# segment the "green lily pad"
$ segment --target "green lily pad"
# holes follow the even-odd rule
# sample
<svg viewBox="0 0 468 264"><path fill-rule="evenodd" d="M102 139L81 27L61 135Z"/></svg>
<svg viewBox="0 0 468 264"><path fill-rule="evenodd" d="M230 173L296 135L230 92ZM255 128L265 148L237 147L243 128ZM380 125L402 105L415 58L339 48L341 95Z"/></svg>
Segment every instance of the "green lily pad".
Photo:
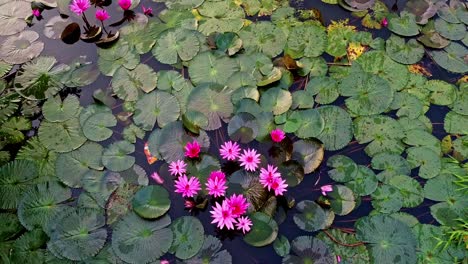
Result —
<svg viewBox="0 0 468 264"><path fill-rule="evenodd" d="M328 67L327 63L323 57L304 57L297 61L296 63L298 67L300 67L298 71L298 75L303 76L318 77L327 75Z"/></svg>
<svg viewBox="0 0 468 264"><path fill-rule="evenodd" d="M352 131L351 118L348 113L344 110L336 106L322 106L317 109L324 121L324 127L321 133L317 137L324 145L326 150L338 150L343 148L351 141L352 137Z"/></svg>
<svg viewBox="0 0 468 264"><path fill-rule="evenodd" d="M191 258L185 261L185 263L190 264L204 263L202 261L207 261L214 264L232 263L232 258L227 250L221 250L222 246L221 241L217 238L208 234L204 239L203 245L198 254Z"/></svg>
<svg viewBox="0 0 468 264"><path fill-rule="evenodd" d="M439 153L441 150L441 142L434 136L430 133L424 130L418 129L411 129L413 130L406 131L406 136L403 140L404 143L411 146L423 146L427 147L431 149L436 153Z"/></svg>
<svg viewBox="0 0 468 264"><path fill-rule="evenodd" d="M281 235L278 237L277 237L273 244L273 247L275 251L279 256L283 257L289 254L291 246L288 239L285 236Z"/></svg>
<svg viewBox="0 0 468 264"><path fill-rule="evenodd" d="M248 113L238 113L229 121L228 128L228 133L230 138L235 141L239 141L242 143L248 143L255 139L258 133L258 125L254 116Z"/></svg>
<svg viewBox="0 0 468 264"><path fill-rule="evenodd" d="M63 122L77 116L79 113L80 106L78 97L72 95L68 95L63 101L58 97L51 98L47 100L44 104L42 109L44 117L47 121L54 122Z"/></svg>
<svg viewBox="0 0 468 264"><path fill-rule="evenodd" d="M391 213L399 211L403 205L402 197L398 189L391 185L383 184L378 187L371 195L372 199L371 201L374 209L382 213Z"/></svg>
<svg viewBox="0 0 468 264"><path fill-rule="evenodd" d="M381 181L385 183L389 183L392 178L398 175L409 175L411 171L410 164L401 156L396 154L383 152L376 155L372 158L371 164L372 168L377 170L381 170L383 171L376 175L380 182Z"/></svg>
<svg viewBox="0 0 468 264"><path fill-rule="evenodd" d="M264 92L261 96L260 104L264 110L273 112L273 114L278 115L284 113L291 107L292 103L292 96L290 92L279 88L272 88Z"/></svg>
<svg viewBox="0 0 468 264"><path fill-rule="evenodd" d="M221 86L214 84L203 84L193 89L189 97L188 104L188 109L197 111L203 113L208 119L208 125L202 128L206 130L214 130L220 128L222 125L222 120L228 119L232 114L234 109L230 99L230 94L227 89Z"/></svg>
<svg viewBox="0 0 468 264"><path fill-rule="evenodd" d="M457 90L455 86L446 82L439 80L429 80L429 81L425 83L425 88L430 91L431 91L430 96L430 101L432 104L439 105L451 105L457 98Z"/></svg>
<svg viewBox="0 0 468 264"><path fill-rule="evenodd" d="M441 163L439 155L431 149L427 147L414 147L407 149L408 156L407 157L408 162L411 166L413 168L419 167L419 176L423 178L428 179L435 177L438 175L441 169Z"/></svg>
<svg viewBox="0 0 468 264"><path fill-rule="evenodd" d="M23 197L18 207L18 215L21 222L28 230L32 230L37 227L42 228L44 231L47 228L49 221L53 221L55 216L67 206L61 203L71 198L71 190L55 182L48 182L50 183L36 185L36 187L26 192Z"/></svg>
<svg viewBox="0 0 468 264"><path fill-rule="evenodd" d="M114 92L120 99L128 101L136 101L142 93L148 93L155 89L157 84L158 78L155 72L148 65L144 64L140 64L131 70L122 67L117 70L113 76L112 83L112 88Z"/></svg>
<svg viewBox="0 0 468 264"><path fill-rule="evenodd" d="M16 209L24 192L30 189L33 185L33 181L37 176L37 168L33 161L25 160L15 160L0 167L0 208L5 209Z"/></svg>
<svg viewBox="0 0 468 264"><path fill-rule="evenodd" d="M294 59L305 57L317 57L321 55L325 50L327 43L327 38L325 28L321 26L313 25L305 25L301 26L295 27L289 32L288 40L286 44L285 50L285 54L289 55Z"/></svg>
<svg viewBox="0 0 468 264"><path fill-rule="evenodd" d="M175 252L176 257L183 259L188 259L194 256L199 252L203 245L204 237L204 229L202 223L196 218L192 216L184 216L177 219L172 223L171 228L172 232L174 235L171 248L168 250L171 252Z"/></svg>
<svg viewBox="0 0 468 264"><path fill-rule="evenodd" d="M424 54L424 47L420 44L414 39L410 39L409 41L405 43L405 39L397 36L393 34L386 42L386 52L389 57L395 61L399 63L406 64L415 64L423 58Z"/></svg>
<svg viewBox="0 0 468 264"><path fill-rule="evenodd" d="M229 77L239 70L238 66L235 60L219 53L207 52L202 52L193 58L189 65L188 69L191 81L196 85L203 83L210 83L225 84Z"/></svg>
<svg viewBox="0 0 468 264"><path fill-rule="evenodd" d="M336 215L346 215L350 213L356 207L356 203L353 192L350 188L342 185L334 185L332 191L327 194L328 199L332 210Z"/></svg>
<svg viewBox="0 0 468 264"><path fill-rule="evenodd" d="M35 229L21 235L18 239L14 241L10 261L13 263L27 263L33 259L36 261L43 263L45 260L46 250L42 247L44 247L48 239L47 235L43 231L39 229Z"/></svg>
<svg viewBox="0 0 468 264"><path fill-rule="evenodd" d="M363 264L370 263L370 257L365 245L359 245L352 247L341 245L335 242L327 235L323 231L315 237L326 243L335 255L339 255L342 259L354 264ZM355 234L352 234L341 231L338 229L331 229L327 231L334 238L342 243L349 244L356 244L360 242L360 241L356 239Z"/></svg>
<svg viewBox="0 0 468 264"><path fill-rule="evenodd" d="M333 181L342 182L348 182L356 178L359 172L357 165L352 159L346 156L342 155L334 155L327 160L327 166L334 169L328 170L328 174Z"/></svg>
<svg viewBox="0 0 468 264"><path fill-rule="evenodd" d="M157 60L162 63L167 64L177 64L180 60L184 61L188 61L197 55L200 49L200 43L197 36L193 33L197 31L194 31L181 28L179 29L171 30L167 30L158 36L158 40L152 51Z"/></svg>
<svg viewBox="0 0 468 264"><path fill-rule="evenodd" d="M294 160L290 160L283 162L279 165L278 169L281 174L281 175L286 181L289 187L293 187L296 186L301 183L304 178L304 169L302 165L298 162Z"/></svg>
<svg viewBox="0 0 468 264"><path fill-rule="evenodd" d="M372 170L367 167L362 165L358 165L358 172L356 176L353 180L346 182L346 186L350 188L356 195L363 196L370 195L376 190L378 186L378 182L377 178L375 174Z"/></svg>
<svg viewBox="0 0 468 264"><path fill-rule="evenodd" d="M169 226L171 222L170 216L166 215L159 219L155 220L145 220L132 213L128 214L118 222L117 222L113 231L112 247L116 255L121 259L129 263L146 263L155 261L167 252L171 246L174 236Z"/></svg>
<svg viewBox="0 0 468 264"><path fill-rule="evenodd" d="M222 33L227 32L237 32L244 26L243 19L245 15L244 10L233 2L217 1L205 1L204 4L197 9L199 13L202 17L198 30L205 35L209 35L214 32L218 32Z"/></svg>
<svg viewBox="0 0 468 264"><path fill-rule="evenodd" d="M102 164L108 169L112 171L118 172L126 170L133 166L135 162L135 157L129 155L135 151L135 146L127 141L116 141L107 147L104 151L102 155Z"/></svg>
<svg viewBox="0 0 468 264"><path fill-rule="evenodd" d="M384 215L376 215L378 216L367 217L363 217L356 222L356 235L357 239L369 243L365 245L368 248L371 260L377 263L392 263L396 258L402 263L416 263L416 240L410 228L399 221Z"/></svg>
<svg viewBox="0 0 468 264"><path fill-rule="evenodd" d="M326 76L321 77L313 78L307 83L306 90L315 96L315 101L320 104L329 104L334 102L339 96L338 87L338 83L335 81L336 80Z"/></svg>
<svg viewBox="0 0 468 264"><path fill-rule="evenodd" d="M400 13L400 17L391 17L388 22L388 29L393 32L399 35L408 37L410 36L414 36L419 34L419 27L416 22L415 15L411 13L404 11Z"/></svg>
<svg viewBox="0 0 468 264"><path fill-rule="evenodd" d="M260 52L265 54L270 57L275 57L282 52L287 40L287 37L282 29L276 26L270 22L262 21L257 23L253 23L247 27L244 28L239 34L243 42L243 45L247 53Z"/></svg>
<svg viewBox="0 0 468 264"><path fill-rule="evenodd" d="M402 175L398 175L389 179L389 184L393 186L399 190L402 198L402 206L410 208L415 207L421 204L424 199L423 190L418 181L408 176Z"/></svg>
<svg viewBox="0 0 468 264"><path fill-rule="evenodd" d="M398 110L396 114L399 117L407 116L411 119L415 119L424 114L424 108L423 103L419 100L417 96L411 94L406 92L399 92L395 94L394 99L390 107L394 110Z"/></svg>
<svg viewBox="0 0 468 264"><path fill-rule="evenodd" d="M325 125L325 123L319 112L315 109L307 109L309 110L304 110L299 112L302 121L300 125L300 126L295 133L298 137L304 139L308 139L313 137L317 137L322 131Z"/></svg>
<svg viewBox="0 0 468 264"><path fill-rule="evenodd" d="M57 153L53 151L48 150L39 140L37 136L29 139L23 147L19 151L16 157L17 160L28 160L33 162L37 165L38 171L38 175L43 176L51 175L55 175L55 164L57 157Z"/></svg>
<svg viewBox="0 0 468 264"><path fill-rule="evenodd" d="M436 19L434 23L435 30L442 36L448 39L453 40L460 40L464 38L466 33L466 25L462 24L450 23L442 19Z"/></svg>
<svg viewBox="0 0 468 264"><path fill-rule="evenodd" d="M278 234L278 226L276 222L269 216L261 212L256 212L250 216L253 225L252 226L251 231L244 236L244 241L251 246L260 247L268 245L274 242Z"/></svg>
<svg viewBox="0 0 468 264"><path fill-rule="evenodd" d="M96 143L88 142L76 150L68 153L60 154L57 158L55 165L55 172L57 176L62 182L68 186L73 188L77 188L82 187L81 181L85 174L92 170L102 170L103 166L101 161L103 150L102 146Z"/></svg>
<svg viewBox="0 0 468 264"><path fill-rule="evenodd" d="M147 219L152 219L157 218L165 214L169 210L171 202L169 198L169 194L166 189L160 186L154 185L150 185L152 186L147 186L139 190L135 195L132 202L132 206L134 211L140 216Z"/></svg>
<svg viewBox="0 0 468 264"><path fill-rule="evenodd" d="M324 155L324 150L323 145L318 142L314 140L299 140L293 143L293 148L292 159L297 161L303 166L305 174L308 174L316 170L320 165L323 159Z"/></svg>
<svg viewBox="0 0 468 264"><path fill-rule="evenodd" d="M103 141L111 137L114 131L110 128L117 125L117 120L113 114L104 112L102 113L97 113L87 118L83 125L82 129L84 136L90 140L98 142Z"/></svg>
<svg viewBox="0 0 468 264"><path fill-rule="evenodd" d="M106 49L98 49L99 60L98 61L98 65L101 72L102 73L107 76L113 76L120 67L124 67L129 70L134 69L139 65L140 59L138 53L126 43L119 42L118 44L114 45L110 48Z"/></svg>
<svg viewBox="0 0 468 264"><path fill-rule="evenodd" d="M140 127L146 131L152 131L156 123L159 127L163 127L169 123L177 120L180 114L180 109L179 104L176 98L170 94L166 92L162 91L154 91L150 93L143 95L137 102L135 106L135 114L133 118L136 125Z"/></svg>
<svg viewBox="0 0 468 264"><path fill-rule="evenodd" d="M447 133L456 134L468 134L468 125L467 120L468 122L468 116L455 113L455 112L452 111L446 114L444 121L444 128Z"/></svg>
<svg viewBox="0 0 468 264"><path fill-rule="evenodd" d="M15 237L24 231L24 229L21 224L21 223L15 213L1 213L0 216L0 241L6 241Z"/></svg>
<svg viewBox="0 0 468 264"><path fill-rule="evenodd" d="M78 148L86 142L86 139L81 131L79 122L77 118L72 118L64 122L53 123L46 121L42 122L39 128L39 133L38 133L41 143L45 145L49 149L60 153L69 152L73 150Z"/></svg>
<svg viewBox="0 0 468 264"><path fill-rule="evenodd" d="M72 210L71 212L65 213L58 219L51 221L53 226L51 229L50 240L47 244L48 249L53 252L59 253L61 257L76 261L80 260L84 260L94 256L103 248L107 238L107 231L104 226L105 224L105 218L99 211L93 210Z"/></svg>
<svg viewBox="0 0 468 264"><path fill-rule="evenodd" d="M293 220L300 229L305 231L312 232L328 228L333 222L335 215L333 211L326 210L322 208L316 203L312 201L304 200L296 204L297 213L293 216Z"/></svg>
<svg viewBox="0 0 468 264"><path fill-rule="evenodd" d="M294 239L291 243L291 250L295 255L291 254L284 257L282 261L283 264L310 263L335 263L336 259L333 253L325 243L320 240L315 238L311 236L299 236Z"/></svg>
<svg viewBox="0 0 468 264"><path fill-rule="evenodd" d="M291 107L291 109L308 109L313 108L314 104L314 101L312 96L311 93L305 90L299 90L292 93L293 101Z"/></svg>
<svg viewBox="0 0 468 264"><path fill-rule="evenodd" d="M453 42L442 51L434 51L430 52L431 55L435 62L443 68L449 71L457 73L464 73L468 72L468 63L463 59L468 53L468 49L462 45L455 42Z"/></svg>

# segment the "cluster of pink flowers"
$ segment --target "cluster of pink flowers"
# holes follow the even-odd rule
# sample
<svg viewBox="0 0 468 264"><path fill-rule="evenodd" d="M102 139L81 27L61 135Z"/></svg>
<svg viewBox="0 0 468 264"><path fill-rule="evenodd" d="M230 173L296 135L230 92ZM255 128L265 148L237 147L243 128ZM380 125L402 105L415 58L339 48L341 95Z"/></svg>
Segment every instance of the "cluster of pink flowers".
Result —
<svg viewBox="0 0 468 264"><path fill-rule="evenodd" d="M262 185L270 191L273 190L275 194L275 196L284 195L282 194L288 190L285 189L289 186L286 184L286 180L282 179L281 174L275 166L271 165L267 165L267 169L263 168L261 169L260 174L260 180L259 180Z"/></svg>
<svg viewBox="0 0 468 264"><path fill-rule="evenodd" d="M224 199L221 203L217 202L215 204L210 212L213 219L211 223L216 224L218 228L223 229L225 226L228 230L232 230L236 229L242 231L245 235L245 233L250 231L252 224L251 220L247 216L243 216L247 211L249 204L246 199L242 194L238 195L234 194L228 198Z"/></svg>

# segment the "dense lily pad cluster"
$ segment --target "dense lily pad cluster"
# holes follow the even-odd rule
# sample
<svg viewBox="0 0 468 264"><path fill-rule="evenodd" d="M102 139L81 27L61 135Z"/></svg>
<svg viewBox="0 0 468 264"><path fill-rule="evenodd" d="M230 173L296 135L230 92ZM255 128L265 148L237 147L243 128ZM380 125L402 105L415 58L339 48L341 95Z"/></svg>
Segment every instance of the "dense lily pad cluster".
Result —
<svg viewBox="0 0 468 264"><path fill-rule="evenodd" d="M120 29L120 39L109 47L97 49L98 59L92 62L83 57L68 65L59 63L59 57L39 56L43 46L36 31L24 30L22 5L30 11L30 4L0 0L0 12L10 13L0 18L11 27L0 28L0 35L8 36L0 42L0 75L7 75L14 64L22 64L14 74L6 76L0 83L0 256L3 263L42 262L166 263L166 259L184 263L227 263L244 260L243 247L265 247L278 255L269 257L285 263L442 263L456 263L466 258L467 187L468 129L468 83L466 77L455 76L456 83L429 78L428 69L416 64L426 53L416 40L392 35L386 40L375 38L371 32L359 31L346 20L324 25L314 11L291 7L289 1L271 1L161 0L156 6L163 10L154 17L138 16ZM417 15L414 1L408 1L407 11L391 16L382 1L339 1L374 29L387 17L389 30L404 37L417 36L421 30L418 24L427 24L419 41L430 48L429 42L451 40L441 51L428 51L437 63L452 72L466 72L466 32L464 3L442 4ZM224 201L234 198L244 198L249 205L243 214L243 232L250 228L235 247L222 241L233 234L214 228L203 220L222 214ZM56 17L45 25L44 35L58 39L58 30L67 23ZM289 191L277 194L268 181L268 174L280 174ZM226 142L237 142L244 150L241 157L231 159ZM58 11L68 12L71 1L56 1ZM80 96L92 89L94 103L80 101ZM95 87L99 72L109 87ZM187 198L184 204L192 210L182 210L183 199L174 190ZM258 158L254 165L246 159L249 154ZM418 214L430 216L430 220L417 219ZM218 200L220 192L224 192L227 200ZM209 192L214 206L207 207ZM216 180L224 187L214 191ZM55 1L41 0L52 8ZM443 114L443 123L433 119ZM211 175L222 171L224 177Z"/></svg>

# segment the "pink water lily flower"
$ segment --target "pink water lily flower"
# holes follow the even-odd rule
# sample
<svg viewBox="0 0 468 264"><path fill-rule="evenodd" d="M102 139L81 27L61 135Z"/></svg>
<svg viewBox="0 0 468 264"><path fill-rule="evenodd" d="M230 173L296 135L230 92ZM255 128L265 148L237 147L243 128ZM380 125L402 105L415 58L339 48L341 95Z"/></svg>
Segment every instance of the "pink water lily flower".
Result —
<svg viewBox="0 0 468 264"><path fill-rule="evenodd" d="M106 20L110 18L110 16L106 10L104 9L99 9L98 11L97 9L95 16L97 20L101 21L101 22Z"/></svg>
<svg viewBox="0 0 468 264"><path fill-rule="evenodd" d="M246 169L244 170L251 171L255 171L258 167L259 162L260 164L260 154L257 154L256 150L254 149L249 149L251 148L248 149L243 151L243 154L239 157L239 161L242 163L240 165Z"/></svg>
<svg viewBox="0 0 468 264"><path fill-rule="evenodd" d="M328 192L334 191L333 190L333 189L332 185L325 185L320 188L323 196L326 196Z"/></svg>
<svg viewBox="0 0 468 264"><path fill-rule="evenodd" d="M388 26L388 22L387 18L384 17L381 22L381 24L383 27L387 27Z"/></svg>
<svg viewBox="0 0 468 264"><path fill-rule="evenodd" d="M239 157L240 152L240 148L237 142L227 141L221 146L220 150L220 154L223 159L234 161L235 160Z"/></svg>
<svg viewBox="0 0 468 264"><path fill-rule="evenodd" d="M178 160L170 163L169 167L169 171L171 175L176 176L181 176L186 173L186 168L187 164L183 161L182 160Z"/></svg>
<svg viewBox="0 0 468 264"><path fill-rule="evenodd" d="M32 9L32 14L35 18L36 16L36 18L41 16L41 13L39 9Z"/></svg>
<svg viewBox="0 0 468 264"><path fill-rule="evenodd" d="M186 156L190 158L198 158L199 156L200 151L200 147L199 143L195 140L191 143L189 141L185 147L185 156Z"/></svg>
<svg viewBox="0 0 468 264"><path fill-rule="evenodd" d="M201 186L199 181L198 178L192 176L189 180L186 175L182 175L177 179L175 181L176 193L181 193L183 198L184 197L192 197L196 195L197 195L198 191L201 190Z"/></svg>
<svg viewBox="0 0 468 264"><path fill-rule="evenodd" d="M210 174L210 176L207 181L206 185L209 195L211 195L214 197L220 197L224 196L227 188L226 183L225 174L220 171L215 171Z"/></svg>
<svg viewBox="0 0 468 264"><path fill-rule="evenodd" d="M287 185L286 180L284 180L281 178L275 178L274 182L271 185L271 189L274 191L275 195L275 196L279 196L283 195L283 193L287 191L288 183Z"/></svg>
<svg viewBox="0 0 468 264"><path fill-rule="evenodd" d="M151 7L146 8L145 6L142 6L143 13L148 16L153 16L153 11Z"/></svg>
<svg viewBox="0 0 468 264"><path fill-rule="evenodd" d="M119 0L118 3L120 7L124 10L128 10L131 6L132 5L132 1L130 0Z"/></svg>
<svg viewBox="0 0 468 264"><path fill-rule="evenodd" d="M267 169L263 168L261 168L260 173L260 178L259 182L266 188L270 191L272 187L272 184L275 182L276 178L280 178L281 176L281 174L277 171L277 167L276 167L272 165L267 165Z"/></svg>
<svg viewBox="0 0 468 264"><path fill-rule="evenodd" d="M196 203L192 200L185 200L184 204L185 208L189 210L190 212L196 205Z"/></svg>
<svg viewBox="0 0 468 264"><path fill-rule="evenodd" d="M271 139L275 142L281 142L286 136L285 137L285 132L280 129L275 129L270 132Z"/></svg>
<svg viewBox="0 0 468 264"><path fill-rule="evenodd" d="M73 1L70 5L70 10L79 16L83 14L91 5L90 1L88 0L73 0Z"/></svg>
<svg viewBox="0 0 468 264"><path fill-rule="evenodd" d="M171 263L167 260L160 260L160 264L169 264Z"/></svg>
<svg viewBox="0 0 468 264"><path fill-rule="evenodd" d="M229 207L232 211L232 215L235 217L238 217L245 213L246 213L248 206L249 208L249 203L248 203L246 198L241 194L238 195L236 194L231 195L226 201Z"/></svg>
<svg viewBox="0 0 468 264"><path fill-rule="evenodd" d="M232 213L232 211L228 204L226 200L224 200L220 205L217 201L213 207L213 210L211 211L210 212L212 216L213 220L211 223L216 224L218 228L222 229L225 227L228 229L232 230L234 229L234 225L236 222L235 218Z"/></svg>
<svg viewBox="0 0 468 264"><path fill-rule="evenodd" d="M237 222L236 227L237 229L242 231L244 235L247 231L248 233L251 229L252 224L251 220L247 217L242 216L238 218L237 217Z"/></svg>
<svg viewBox="0 0 468 264"><path fill-rule="evenodd" d="M150 177L154 180L159 184L163 184L164 182L164 178L163 180L157 172L153 172Z"/></svg>

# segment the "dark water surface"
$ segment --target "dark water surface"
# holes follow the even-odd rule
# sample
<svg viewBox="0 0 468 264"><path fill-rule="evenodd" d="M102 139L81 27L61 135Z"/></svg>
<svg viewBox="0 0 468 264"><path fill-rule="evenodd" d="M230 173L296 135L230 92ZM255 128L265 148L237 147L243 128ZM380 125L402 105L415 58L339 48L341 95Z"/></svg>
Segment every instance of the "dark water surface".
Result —
<svg viewBox="0 0 468 264"><path fill-rule="evenodd" d="M228 250L232 256L234 263L281 263L281 258L274 251L272 246L258 248L250 246L243 242L242 236L228 233L217 233L214 225L210 224L211 219L208 210L197 214L204 226L206 234L216 235L223 240L224 248ZM314 173L306 175L302 183L296 187L288 188L288 194L296 199L296 203L302 200L316 200L320 195L320 186L327 184L333 184L327 173L326 160L333 155L342 154L351 157L356 163L368 166L371 159L362 151L366 145L360 145L356 143L338 151L326 151L323 163ZM44 36L42 32L45 24L49 18L58 14L56 10L47 10L43 12L44 19L34 24L31 28L39 33L45 46L42 56L47 55L54 56L59 63L70 63L78 57L85 55L89 61L97 64L97 49L95 45L80 41L72 45L65 44L59 40L51 40ZM360 30L368 30L360 26L360 19L352 17L350 12L343 9L336 5L325 4L318 0L305 0L291 3L296 8L315 8L321 11L326 25L332 20L349 18L352 25L358 26ZM372 209L369 196L363 198L361 204L351 214L344 216L336 216L332 227L347 228L353 228L355 220L368 214ZM81 88L80 101L82 106L87 106L93 102L92 93L98 89L103 89L112 94L110 84L111 78L101 75L95 83ZM184 207L184 201L180 195L173 192L173 180L165 176L164 187L168 189L172 200L172 206L169 212L172 219L191 214ZM426 114L434 124L433 129L433 134L440 139L446 135L442 125L445 114L449 111L447 107L432 106ZM291 209L287 214L286 220L279 226L280 234L284 235L290 240L300 235L310 235L311 233L300 230L293 221L293 216L297 210ZM437 224L430 214L429 207L433 202L426 199L419 207L401 210L417 217L421 223ZM159 161L153 165L149 165L143 152L144 141L138 140L136 144L136 163L144 168L149 176L153 171L158 171L163 162ZM439 79L454 83L456 76L448 73L435 64L426 56L422 62L433 74L433 79ZM169 66L159 64L150 53L141 56L141 61L149 65L156 71L160 70L173 69ZM217 150L222 141L216 141L215 132L208 132L211 139L211 154L218 154ZM120 19L121 13L115 5L107 10L111 13L111 22ZM150 1L142 0L140 6L143 4L153 8L155 14L162 9L163 5L154 3ZM381 37L385 39L391 34L386 28L381 30L372 30L373 37ZM123 126L121 125L114 129L114 136L105 143L120 139ZM114 115L121 110L121 101L117 101L114 111ZM424 180L417 177L417 171L413 170L413 176L423 184ZM400 10L404 7L405 1L398 1L398 6ZM395 1L385 1L390 10ZM221 130L227 139L226 125ZM343 100L339 100L334 104L343 106ZM267 148L259 149L263 154L267 154ZM167 256L172 264L175 260L172 256ZM150 132L146 134L145 140L149 137ZM155 184L151 178L149 184ZM256 147L256 142L250 146ZM78 18L71 18L78 22ZM327 60L331 61L331 57Z"/></svg>

